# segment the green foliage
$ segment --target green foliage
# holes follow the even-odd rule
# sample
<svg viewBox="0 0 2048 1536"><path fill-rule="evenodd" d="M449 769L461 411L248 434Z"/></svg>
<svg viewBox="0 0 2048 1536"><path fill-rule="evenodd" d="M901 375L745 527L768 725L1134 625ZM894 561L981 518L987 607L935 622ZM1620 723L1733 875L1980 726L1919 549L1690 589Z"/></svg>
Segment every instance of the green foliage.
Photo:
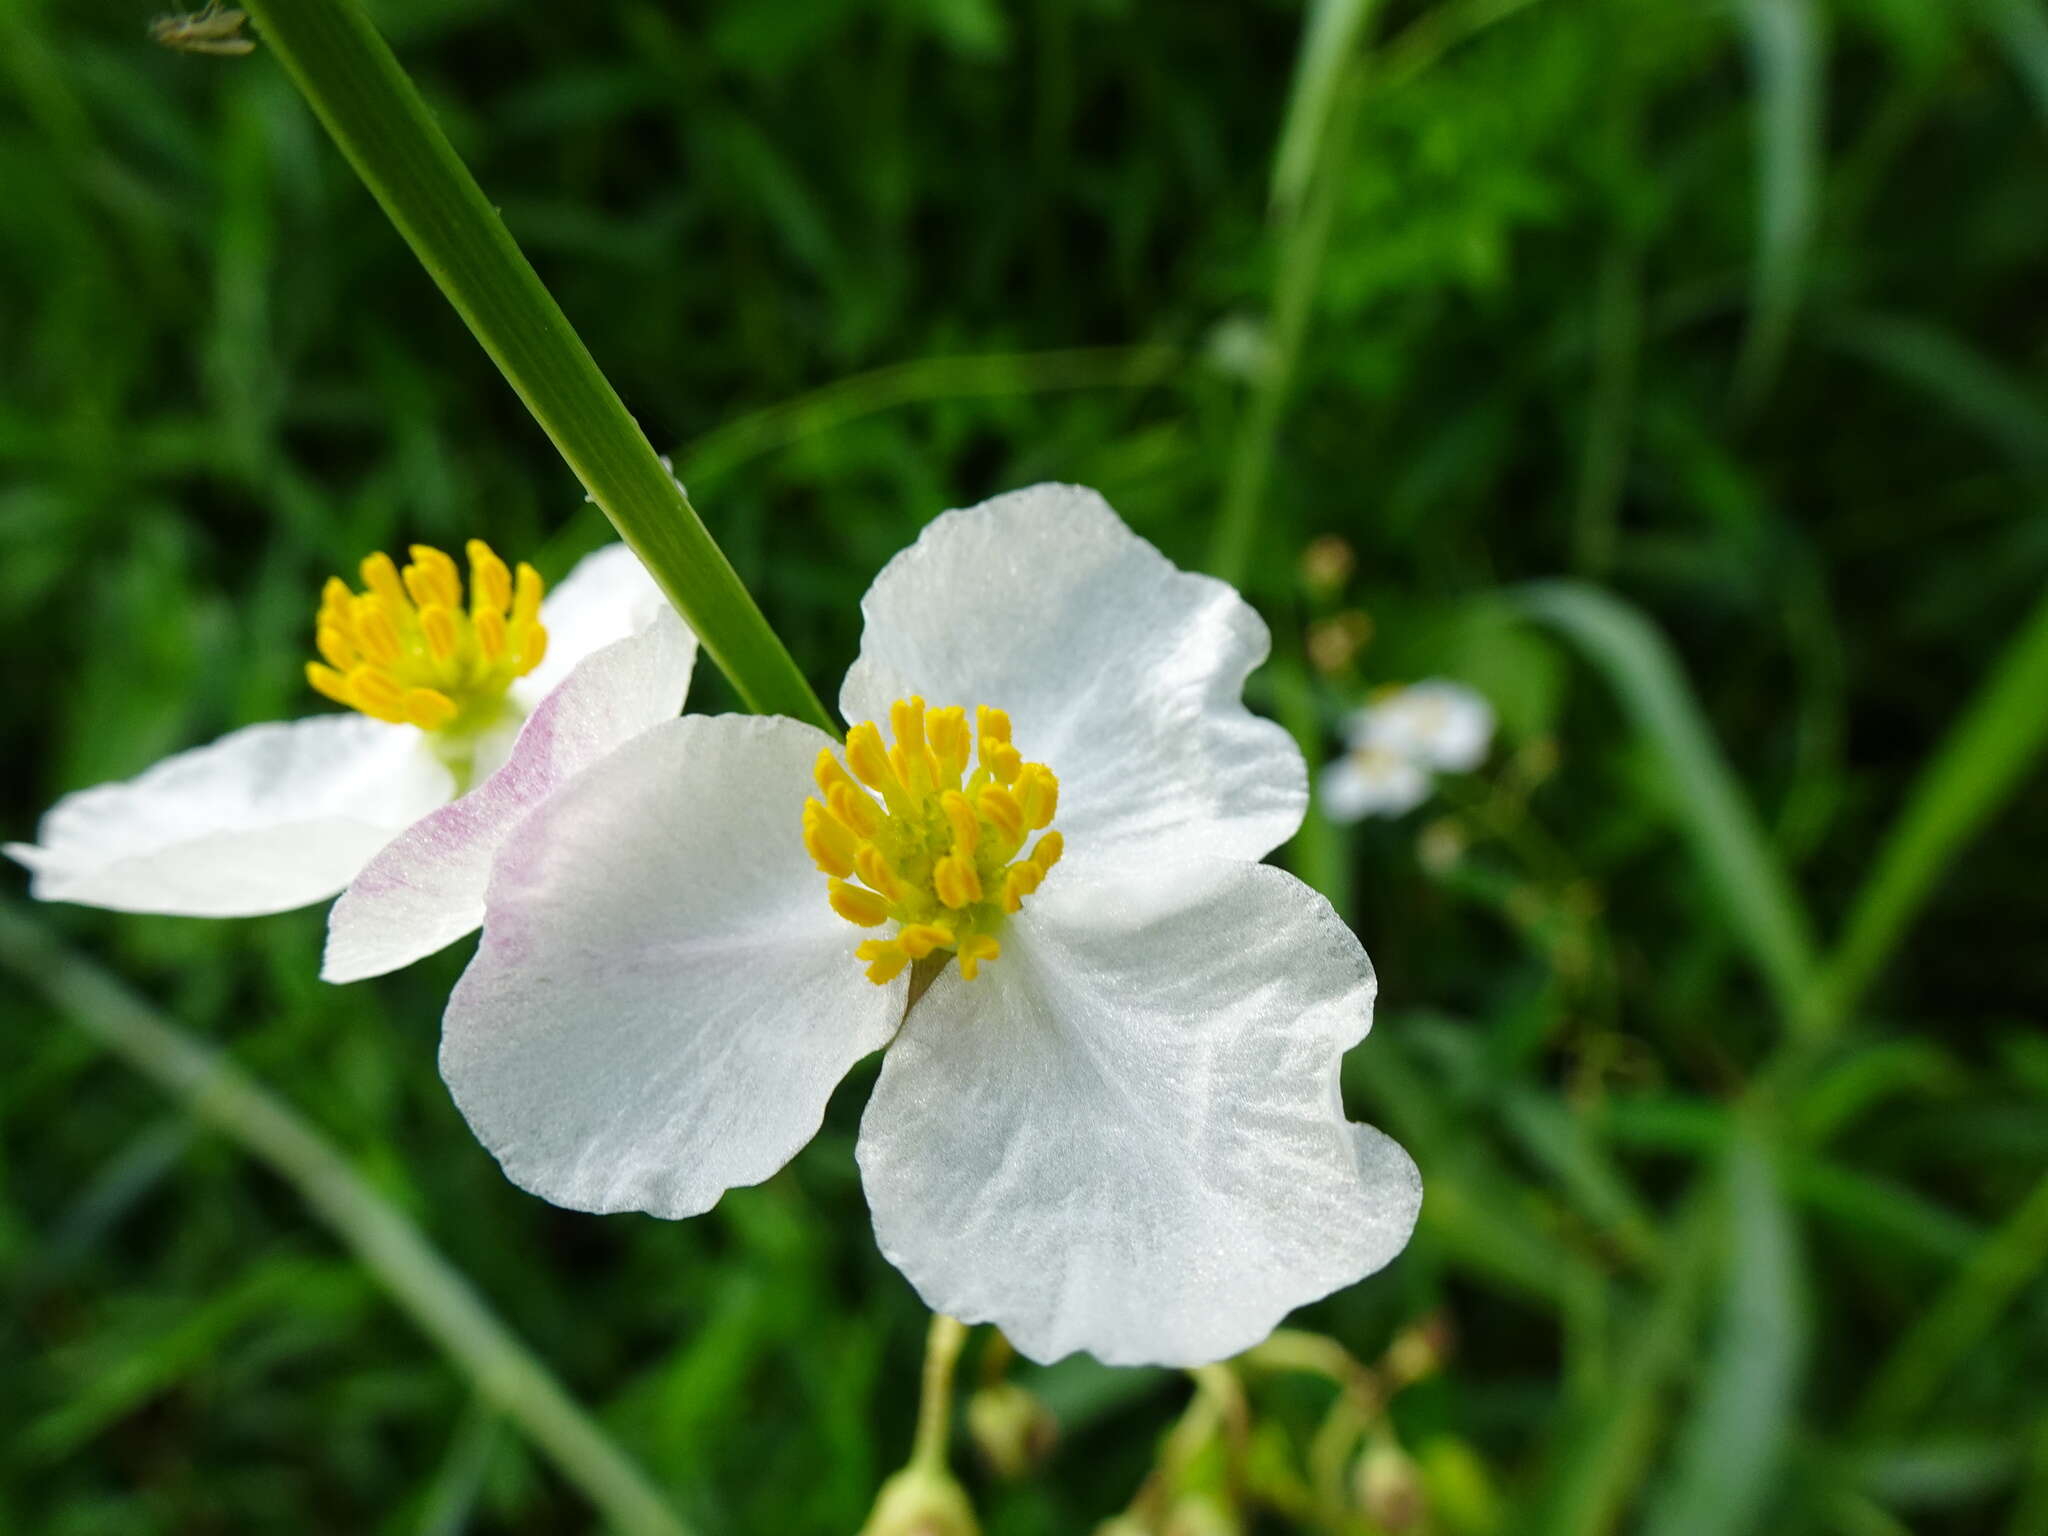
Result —
<svg viewBox="0 0 2048 1536"><path fill-rule="evenodd" d="M853 652L864 583L936 510L1042 477L1090 482L1185 565L1216 551L1274 624L1277 657L1252 690L1321 759L1368 687L1435 674L1484 687L1504 724L1495 758L1401 824L1310 825L1286 856L1340 903L1381 973L1380 1023L1344 1068L1348 1100L1416 1153L1429 1195L1409 1254L1299 1319L1368 1361L1429 1316L1456 1336L1447 1361L1396 1394L1375 1465L1420 1479L1438 1531L2038 1531L2048 1507L2048 1089L2042 589L2048 578L2048 358L2039 341L2048 232L2048 24L2036 0L1447 1L1139 7L1122 0L415 1L372 8L451 139L824 698ZM556 576L609 529L306 110L275 59L174 56L111 0L0 0L0 628L7 837L56 797L242 724L311 709L299 675L319 580L373 547L480 534ZM536 1432L431 1337L333 1212L99 1047L10 967L0 1070L0 1510L35 1532L583 1530L595 1517ZM924 1314L869 1235L851 1147L870 1072L857 1073L792 1169L685 1225L557 1213L510 1187L463 1127L434 1071L434 1022L463 953L345 990L316 982L319 913L218 924L46 908L33 915L306 1118L702 1532L853 1531L911 1442ZM1128 1506L1188 1399L1173 1376L1075 1362L1017 1374L1062 1421L1062 1446L1029 1478L967 1477L989 1532L1080 1531ZM1247 1464L1275 1507L1323 1520L1350 1475L1287 1482L1330 1388L1260 1376ZM1311 585L1299 557L1317 535L1345 540L1355 573ZM707 666L693 708L735 707Z"/></svg>

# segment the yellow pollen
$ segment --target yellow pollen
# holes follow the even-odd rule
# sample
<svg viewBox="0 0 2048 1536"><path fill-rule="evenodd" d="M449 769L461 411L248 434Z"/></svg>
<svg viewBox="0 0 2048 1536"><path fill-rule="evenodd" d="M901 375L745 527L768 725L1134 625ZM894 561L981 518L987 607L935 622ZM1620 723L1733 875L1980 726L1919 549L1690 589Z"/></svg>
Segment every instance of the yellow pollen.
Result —
<svg viewBox="0 0 2048 1536"><path fill-rule="evenodd" d="M820 751L813 771L819 794L805 802L801 825L805 849L827 880L827 900L835 912L860 928L895 924L894 935L863 940L852 951L872 982L886 985L913 963L951 953L968 981L1002 953L996 931L1039 888L1064 851L1060 833L1047 829L1058 810L1058 779L1044 764L1026 762L1013 741L1010 717L999 709L930 708L914 695L890 707L886 730L876 722L857 723L848 733L843 758L830 749ZM1033 832L1041 833L1027 854L1026 844Z"/></svg>
<svg viewBox="0 0 2048 1536"><path fill-rule="evenodd" d="M515 573L480 539L466 544L470 576L467 608L460 566L441 549L414 544L402 570L386 553L371 554L358 567L364 591L355 592L338 576L325 582L315 623L315 647L322 660L306 664L307 682L325 697L383 721L411 724L426 731L480 727L495 715L512 680L533 671L545 655L546 633L538 618L543 585L534 568L522 563Z"/></svg>

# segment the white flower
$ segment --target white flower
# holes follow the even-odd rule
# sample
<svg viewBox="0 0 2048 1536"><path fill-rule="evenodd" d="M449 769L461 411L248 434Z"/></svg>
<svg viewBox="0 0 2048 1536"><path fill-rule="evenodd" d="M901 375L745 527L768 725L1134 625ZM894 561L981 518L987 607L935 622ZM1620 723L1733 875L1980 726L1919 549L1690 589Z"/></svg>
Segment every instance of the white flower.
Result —
<svg viewBox="0 0 2048 1536"><path fill-rule="evenodd" d="M816 1131L835 1085L861 1056L890 1047L862 1122L858 1158L880 1245L935 1311L1000 1324L1023 1352L1044 1361L1084 1348L1110 1363L1211 1361L1250 1346L1291 1309L1377 1270L1404 1246L1421 1201L1415 1165L1389 1138L1343 1117L1337 1066L1368 1030L1375 983L1366 955L1324 899L1260 859L1298 827L1306 799L1302 759L1284 732L1243 709L1239 691L1269 647L1266 627L1228 585L1177 570L1089 491L1042 485L938 518L866 594L863 648L842 689L846 764L824 732L784 718L696 717L660 724L597 764L526 818L493 867L483 943L449 1003L441 1067L467 1120L517 1183L563 1206L684 1218L779 1170ZM878 935L857 945L848 918Z"/></svg>
<svg viewBox="0 0 2048 1536"><path fill-rule="evenodd" d="M1349 823L1370 816L1399 817L1421 803L1429 795L1430 775L1412 758L1395 750L1374 746L1359 746L1324 767L1319 780L1319 791L1324 813L1334 821Z"/></svg>
<svg viewBox="0 0 2048 1536"><path fill-rule="evenodd" d="M1354 713L1347 723L1347 735L1353 747L1378 748L1404 755L1427 769L1444 772L1467 772L1477 767L1489 751L1495 727L1494 711L1483 695L1459 683L1433 679L1406 686Z"/></svg>
<svg viewBox="0 0 2048 1536"><path fill-rule="evenodd" d="M403 572L382 554L363 561L364 593L330 580L315 625L322 662L307 667L315 688L358 711L248 727L160 762L134 779L68 794L44 817L36 845L8 844L5 851L33 871L33 895L127 911L238 917L291 909L349 890L334 912L325 975L337 980L381 973L438 949L478 924L491 856L519 817L560 783L631 736L679 712L694 660L696 643L627 547L615 544L588 557L543 601L539 576L523 564L515 575L482 541L471 541L469 604L452 558L421 545Z"/></svg>
<svg viewBox="0 0 2048 1536"><path fill-rule="evenodd" d="M1417 806L1431 793L1432 771L1465 772L1479 765L1490 747L1495 723L1493 709L1483 696L1462 684L1431 679L1396 690L1349 715L1344 725L1349 751L1323 769L1318 786L1324 813L1337 822L1354 822L1368 816L1400 817Z"/></svg>

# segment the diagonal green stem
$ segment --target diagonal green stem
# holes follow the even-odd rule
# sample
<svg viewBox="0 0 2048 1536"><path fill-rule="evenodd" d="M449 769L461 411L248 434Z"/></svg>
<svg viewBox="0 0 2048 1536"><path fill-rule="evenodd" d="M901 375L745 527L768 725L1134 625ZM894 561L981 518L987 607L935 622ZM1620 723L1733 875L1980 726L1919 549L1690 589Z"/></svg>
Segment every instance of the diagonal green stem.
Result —
<svg viewBox="0 0 2048 1536"><path fill-rule="evenodd" d="M1906 807L1891 830L1846 920L1826 977L1828 1011L1835 1020L1848 1015L1884 965L1960 850L2021 786L2048 746L2048 631L2048 595L2044 593L1923 772Z"/></svg>
<svg viewBox="0 0 2048 1536"><path fill-rule="evenodd" d="M355 0L245 0L265 43L278 56L351 164L596 502L650 570L749 708L833 728L817 697L691 506L435 121L411 81Z"/></svg>
<svg viewBox="0 0 2048 1536"><path fill-rule="evenodd" d="M67 952L9 905L0 905L0 966L39 991L76 1026L286 1180L359 1259L394 1300L472 1381L480 1398L517 1425L617 1530L636 1536L687 1536L687 1530L640 1471L404 1216L379 1196L324 1136L240 1070L157 1015L102 971Z"/></svg>

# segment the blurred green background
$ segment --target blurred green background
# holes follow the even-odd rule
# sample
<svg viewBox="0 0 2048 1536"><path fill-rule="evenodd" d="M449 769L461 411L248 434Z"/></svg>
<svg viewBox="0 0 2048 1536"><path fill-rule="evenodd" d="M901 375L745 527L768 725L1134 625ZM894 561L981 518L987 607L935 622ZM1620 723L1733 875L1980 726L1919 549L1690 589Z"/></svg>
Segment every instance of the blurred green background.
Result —
<svg viewBox="0 0 2048 1536"><path fill-rule="evenodd" d="M1366 1500L1277 1514L1332 1395L1312 1379L1253 1377L1249 1446L1210 1477L1251 1496L1251 1529L2048 1533L2048 803L2033 772L2048 696L2048 12L2035 0L1421 0L1140 4L1135 0L386 0L372 9L505 217L822 692L835 695L870 575L936 511L1044 477L1091 483L1178 562L1236 576L1277 636L1252 695L1320 757L1369 687L1438 674L1483 687L1505 724L1494 758L1402 822L1310 826L1282 858L1337 900L1379 965L1378 1028L1345 1067L1350 1102L1417 1155L1429 1194L1415 1244L1390 1270L1300 1316L1369 1363L1418 1324L1450 1346L1372 1433L1427 1510ZM0 1110L0 1526L32 1532L592 1530L591 1506L263 1155L217 1127L243 1100L181 1101L106 1046L101 967L336 1143L702 1532L851 1531L908 1446L925 1315L873 1246L851 1152L870 1063L790 1171L687 1225L556 1212L507 1185L455 1113L433 1067L438 1009L468 949L343 990L316 982L321 913L216 923L29 906L6 885ZM7 837L54 799L245 723L312 710L301 674L319 582L374 548L479 535L557 576L608 530L267 57L187 58L149 43L146 11L107 0L0 0L0 608ZM1059 1450L1020 1483L963 1468L992 1533L1085 1531L1126 1504L1189 1396L1183 1378L1076 1362L1018 1373L1063 1421ZM731 707L707 663L692 707Z"/></svg>

